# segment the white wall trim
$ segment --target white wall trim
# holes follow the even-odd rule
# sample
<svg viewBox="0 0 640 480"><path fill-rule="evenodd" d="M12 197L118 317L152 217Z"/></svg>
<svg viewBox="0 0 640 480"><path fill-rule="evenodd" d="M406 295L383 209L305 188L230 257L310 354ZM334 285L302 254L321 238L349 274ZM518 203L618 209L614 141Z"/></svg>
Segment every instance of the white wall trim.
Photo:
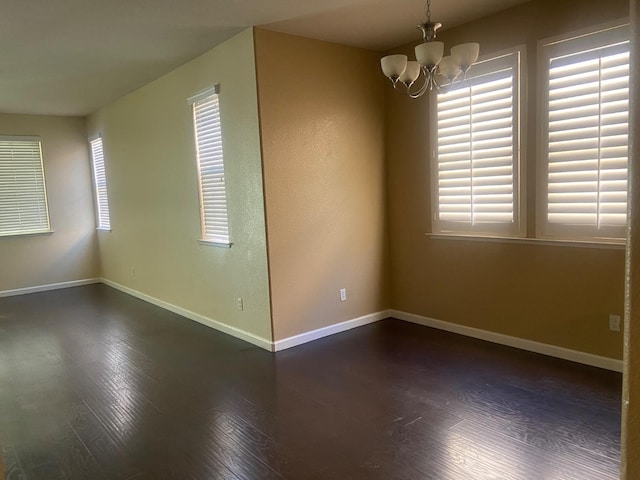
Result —
<svg viewBox="0 0 640 480"><path fill-rule="evenodd" d="M623 362L619 360L578 351L525 339L452 323L396 310L389 310L389 316L405 321L454 333L520 349L596 367L618 372L622 372Z"/></svg>
<svg viewBox="0 0 640 480"><path fill-rule="evenodd" d="M275 352L290 348L325 337L382 320L390 316L390 312L386 310L342 322L287 338L274 342L250 333L177 306L130 288L107 279L101 278L102 283L128 294L187 318L250 343L266 350Z"/></svg>
<svg viewBox="0 0 640 480"><path fill-rule="evenodd" d="M332 335L382 320L390 316L390 311L386 310L367 315L310 331L280 340L273 343L273 351L277 352Z"/></svg>
<svg viewBox="0 0 640 480"><path fill-rule="evenodd" d="M104 278L100 279L104 284L147 302L202 324L214 329L230 335L272 352L272 347L273 343L271 341L235 327L231 326L164 301Z"/></svg>
<svg viewBox="0 0 640 480"><path fill-rule="evenodd" d="M102 283L147 302L262 348L268 351L277 352L391 317L401 320L499 344L613 371L622 372L623 361L587 353L516 337L448 322L397 310L385 310L310 331L274 342L237 328L177 306L104 278L92 278L23 288L0 291L0 298L74 287L98 283Z"/></svg>
<svg viewBox="0 0 640 480"><path fill-rule="evenodd" d="M16 289L0 291L0 298L42 292L47 291L67 288L99 283L102 281L98 278L92 278L90 279L85 279L49 284L36 286Z"/></svg>
<svg viewBox="0 0 640 480"><path fill-rule="evenodd" d="M11 290L0 291L0 297L6 297L93 284L102 283L132 296L202 324L250 343L271 352L275 352L290 348L325 337L382 320L390 316L390 312L387 310L363 316L287 338L276 342L257 336L251 333L204 316L165 301L159 299L105 278L94 278Z"/></svg>

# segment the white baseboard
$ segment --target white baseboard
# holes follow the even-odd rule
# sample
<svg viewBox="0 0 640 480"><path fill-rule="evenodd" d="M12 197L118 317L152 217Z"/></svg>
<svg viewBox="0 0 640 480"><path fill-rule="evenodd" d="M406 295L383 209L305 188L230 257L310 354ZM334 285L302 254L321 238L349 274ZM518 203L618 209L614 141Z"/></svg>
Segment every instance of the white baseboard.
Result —
<svg viewBox="0 0 640 480"><path fill-rule="evenodd" d="M102 282L99 278L93 278L91 279L86 279L63 282L16 289L0 291L0 298L5 297L21 295L61 289L86 285L93 284Z"/></svg>
<svg viewBox="0 0 640 480"><path fill-rule="evenodd" d="M272 351L272 347L273 343L271 341L240 329L228 325L156 298L125 286L104 278L101 278L102 283L135 297L162 308L212 328L240 339L269 351Z"/></svg>
<svg viewBox="0 0 640 480"><path fill-rule="evenodd" d="M269 340L169 303L104 278L92 278L17 289L0 291L0 298L74 287L98 283L103 283L123 292L217 330L248 342L269 351L277 352L345 331L379 321L389 317L499 344L618 372L623 371L623 361L547 344L457 324L396 310L386 310L370 314L273 342Z"/></svg>
<svg viewBox="0 0 640 480"><path fill-rule="evenodd" d="M328 336L381 320L389 317L389 311L382 311L311 331L275 342L262 338L240 329L236 328L169 303L109 280L103 278L102 283L138 298L192 320L255 345L269 351L276 352Z"/></svg>
<svg viewBox="0 0 640 480"><path fill-rule="evenodd" d="M382 320L390 316L390 312L385 310L346 321L286 338L273 343L273 351L277 352L332 335Z"/></svg>
<svg viewBox="0 0 640 480"><path fill-rule="evenodd" d="M93 278L10 290L0 291L0 298L4 297L34 293L99 283L102 283L142 300L202 324L250 343L266 350L274 352L300 345L321 338L381 320L389 316L389 311L384 311L364 316L319 329L311 331L275 342L271 341L248 332L204 316L112 281L104 278Z"/></svg>
<svg viewBox="0 0 640 480"><path fill-rule="evenodd" d="M405 321L450 332L520 349L596 367L618 372L623 372L623 361L578 351L547 344L470 327L396 310L389 310L389 316Z"/></svg>

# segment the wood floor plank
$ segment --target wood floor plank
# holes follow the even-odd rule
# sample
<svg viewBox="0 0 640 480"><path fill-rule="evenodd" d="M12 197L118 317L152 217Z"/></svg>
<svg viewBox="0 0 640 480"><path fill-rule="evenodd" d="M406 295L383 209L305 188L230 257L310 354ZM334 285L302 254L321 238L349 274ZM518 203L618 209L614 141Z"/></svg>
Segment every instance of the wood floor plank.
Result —
<svg viewBox="0 0 640 480"><path fill-rule="evenodd" d="M0 447L0 479L5 480L26 480L26 475L14 449L4 445Z"/></svg>
<svg viewBox="0 0 640 480"><path fill-rule="evenodd" d="M102 285L90 286L0 299L0 451L5 478L12 480L391 480L615 480L619 471L621 375L390 319L273 354Z"/></svg>

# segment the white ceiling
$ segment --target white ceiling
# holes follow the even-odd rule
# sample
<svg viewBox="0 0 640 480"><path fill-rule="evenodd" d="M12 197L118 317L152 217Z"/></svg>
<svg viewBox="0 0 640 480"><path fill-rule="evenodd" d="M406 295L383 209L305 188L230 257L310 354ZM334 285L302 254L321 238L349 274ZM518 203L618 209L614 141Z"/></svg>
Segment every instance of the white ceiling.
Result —
<svg viewBox="0 0 640 480"><path fill-rule="evenodd" d="M67 115L85 115L143 85L206 51L247 27L257 25L278 31L382 51L418 38L415 26L424 20L424 2L419 0L64 0L2 0L0 14L0 112ZM449 27L476 19L526 1L521 0L433 0L432 17Z"/></svg>

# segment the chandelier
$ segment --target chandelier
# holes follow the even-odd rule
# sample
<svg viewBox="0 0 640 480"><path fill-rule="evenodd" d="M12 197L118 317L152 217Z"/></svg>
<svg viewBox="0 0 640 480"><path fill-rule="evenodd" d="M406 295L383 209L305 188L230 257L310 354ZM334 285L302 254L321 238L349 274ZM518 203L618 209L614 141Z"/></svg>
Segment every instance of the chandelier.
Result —
<svg viewBox="0 0 640 480"><path fill-rule="evenodd" d="M403 84L406 88L406 94L412 98L419 98L427 92L434 89L439 90L446 86L452 86L457 79L459 83L464 80L469 69L477 60L479 52L479 43L466 43L451 47L451 55L443 57L444 49L444 42L435 41L437 34L437 30L443 26L440 22L431 22L431 0L427 0L426 7L426 22L416 27L422 32L423 42L415 47L415 54L416 60L408 60L407 55L397 54L385 56L381 60L382 71L393 83L394 88L398 88L398 84ZM422 85L417 89L412 91L412 87L423 73ZM437 81L438 76L442 77L443 81Z"/></svg>

